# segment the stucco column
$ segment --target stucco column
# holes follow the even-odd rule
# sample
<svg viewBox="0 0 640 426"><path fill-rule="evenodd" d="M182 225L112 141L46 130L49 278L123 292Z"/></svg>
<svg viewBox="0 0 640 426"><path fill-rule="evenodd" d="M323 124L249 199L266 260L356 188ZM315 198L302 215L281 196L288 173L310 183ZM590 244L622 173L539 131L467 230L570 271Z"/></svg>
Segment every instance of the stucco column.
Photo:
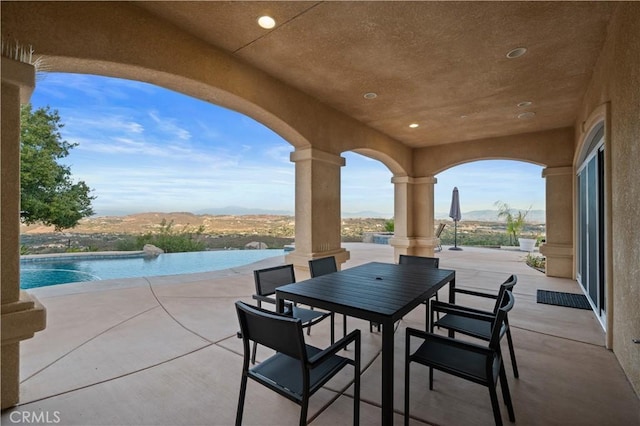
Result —
<svg viewBox="0 0 640 426"><path fill-rule="evenodd" d="M45 310L37 301L19 288L20 274L19 268L20 206L20 189L19 185L20 161L20 104L28 102L35 84L35 71L33 66L2 57L2 74L0 162L1 168L0 193L0 234L1 326L1 403L2 409L15 405L19 399L19 342L34 336L35 332L45 328Z"/></svg>
<svg viewBox="0 0 640 426"><path fill-rule="evenodd" d="M394 248L394 254L396 261L400 254L406 254L422 256L433 256L434 249L437 244L434 234L434 186L437 181L433 176L416 178L404 176L402 177L393 177L392 182L394 186L394 209L395 235L389 242Z"/></svg>
<svg viewBox="0 0 640 426"><path fill-rule="evenodd" d="M341 167L345 165L345 158L312 148L295 150L290 156L291 161L295 163L295 250L286 256L286 262L294 264L297 270L308 271L308 260L330 256L334 256L339 267L350 257L349 252L341 247L341 199L340 190L341 186L340 173Z"/></svg>
<svg viewBox="0 0 640 426"><path fill-rule="evenodd" d="M546 242L540 247L540 251L546 258L546 275L556 277L575 278L575 274L573 250L573 166L547 168L543 170L542 175L546 180Z"/></svg>

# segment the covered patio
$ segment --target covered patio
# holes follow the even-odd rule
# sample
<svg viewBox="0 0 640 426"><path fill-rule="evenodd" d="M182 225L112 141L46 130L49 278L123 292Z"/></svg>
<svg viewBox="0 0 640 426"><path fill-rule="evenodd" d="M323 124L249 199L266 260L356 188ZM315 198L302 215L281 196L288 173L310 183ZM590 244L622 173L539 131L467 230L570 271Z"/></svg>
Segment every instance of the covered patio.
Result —
<svg viewBox="0 0 640 426"><path fill-rule="evenodd" d="M32 294L20 290L20 105L29 102L39 71L97 74L147 82L238 111L268 126L291 144L290 160L295 164L295 249L284 260L302 270L310 259L334 255L343 269L372 256L360 256L341 242L341 168L345 166L344 152L354 152L383 163L393 175L395 235L383 256L393 262L400 254L431 255L435 251L434 192L438 173L464 163L487 159L521 160L544 167L547 239L540 249L547 261L546 277L527 269L518 288L514 323L523 360L522 379L514 384L517 418L549 424L571 416L573 422L629 420L629 408L637 418L637 397L640 392L640 232L636 214L640 209L640 169L637 164L640 135L640 2L215 2L1 2L3 44L0 209L0 252L2 311L2 409L63 392L40 403L69 401L67 421L81 424L176 423L193 415L231 416L229 409L215 410L218 404L226 406L235 398L235 373L223 366L236 359L239 343L232 339L235 324L218 320L232 316L229 300L250 295L250 275L231 274L222 281L239 279L243 287L198 285L165 286L159 278L99 294L99 302L64 303L92 295L54 296L43 291ZM443 257L443 265L460 269L461 285L491 286L523 264L504 260L504 267L473 259L474 250L464 251L462 264ZM93 348L96 357L105 356L100 343L115 334L123 334L118 358L74 375L74 367L31 386L73 357L69 355L43 370L59 357ZM554 308L534 304L533 295L542 284L587 294L596 314L566 310L554 320ZM457 423L445 409L464 405L437 404L437 410L421 405L413 412L422 419L437 411L436 423ZM189 377L208 352L223 354L220 368ZM66 338L51 338L45 350L28 340L46 327L42 336L59 333ZM166 341L153 340L152 316L162 317ZM374 387L365 383L368 412L376 420ZM635 404L618 388L625 376L635 392ZM278 24L273 28L258 27L257 17L271 14ZM319 415L317 422L336 423L333 408ZM368 357L375 360L375 337L367 341ZM207 305L202 318L189 314L200 303ZM174 392L162 382L186 379ZM400 324L399 337L406 325L421 318L409 316ZM247 421L265 421L262 413L247 414ZM375 380L376 364L374 360L365 380ZM141 328L131 335L123 331L138 322ZM101 311L114 316L106 329ZM186 297L177 289L188 288L198 298ZM267 396L263 406L282 406ZM132 369L119 359L131 359L137 367ZM114 386L127 381L129 392ZM36 53L21 55L21 46ZM127 393L125 400L106 400ZM86 391L64 393L87 385ZM320 326L313 338L323 339ZM77 394L97 403L75 399ZM78 322L91 330L75 329Z"/></svg>
<svg viewBox="0 0 640 426"><path fill-rule="evenodd" d="M252 265L209 273L62 285L29 291L47 306L48 328L22 344L20 405L2 413L2 423L10 424L24 413L45 413L51 420L57 415L63 425L229 425L234 423L243 354L233 304L237 300L249 301L254 290L252 270L285 262L281 256ZM548 277L524 264L524 252L465 247L463 251L450 251L446 248L439 254L441 268L456 269L458 287L493 290L510 274L517 273L516 306L510 317L521 378L515 380L508 364L507 373L514 402L517 425L579 424L586 425L624 425L640 423L640 404L613 353L604 347L605 335L592 311L536 304L536 289L543 289L579 293L575 280ZM427 370L416 370L412 388L412 424L434 424L483 425L494 423L488 395L485 388L436 372L434 391L427 390ZM363 330L363 355L361 425L380 424L380 333L370 333L368 323L350 317L348 326ZM299 406L250 381L245 410L244 425L272 425L297 424ZM347 370L312 398L309 417L311 424L326 425L350 424L353 412ZM424 328L424 306L420 306L398 324L396 332L396 355L395 424L403 424L404 328L409 327ZM393 247L378 244L348 243L344 245L352 254L345 268L371 261L393 262ZM329 327L324 323L313 328L309 341L319 346L327 346ZM458 302L482 306L482 302L461 296ZM263 347L258 353L260 358L270 355ZM503 421L509 422L503 408ZM441 298L446 299L446 286Z"/></svg>

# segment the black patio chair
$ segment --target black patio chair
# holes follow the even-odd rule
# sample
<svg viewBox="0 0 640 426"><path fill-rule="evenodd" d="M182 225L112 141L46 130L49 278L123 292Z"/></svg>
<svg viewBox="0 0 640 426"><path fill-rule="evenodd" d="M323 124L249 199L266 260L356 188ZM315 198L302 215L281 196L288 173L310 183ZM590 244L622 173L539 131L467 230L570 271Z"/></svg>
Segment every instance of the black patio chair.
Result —
<svg viewBox="0 0 640 426"><path fill-rule="evenodd" d="M492 330L491 325L485 321L478 320L469 317L458 315L460 311L480 313L495 316L504 301L503 296L505 292L512 291L517 282L517 275L511 275L500 287L497 295L488 293L456 288L454 292L481 297L495 299L496 301L492 311L487 311L459 305L453 305L442 302L433 302L431 305L431 326L430 331L433 332L434 326L456 332L486 341L490 341ZM506 334L514 376L515 378L519 377L514 348L508 320L508 315L505 315L504 323L500 329L500 337ZM443 317L434 321L433 312L440 313L444 313Z"/></svg>
<svg viewBox="0 0 640 426"><path fill-rule="evenodd" d="M410 364L414 362L429 367L429 389L433 390L433 368L441 371L484 386L488 388L494 417L496 425L502 425L502 421L496 389L498 377L500 378L500 385L504 402L507 407L510 421L515 423L515 416L500 348L501 332L507 312L511 310L514 304L514 297L510 291L505 291L500 302L501 306L495 316L461 310L455 314L479 321L484 321L491 325L491 337L487 347L411 328L406 328L405 367L405 426L409 425L410 409ZM418 349L411 353L411 338L417 338L423 340ZM456 307L450 307L452 312Z"/></svg>
<svg viewBox="0 0 640 426"><path fill-rule="evenodd" d="M359 425L361 346L360 330L355 330L326 349L322 349L305 344L302 323L300 319L258 308L239 301L235 303L240 327L239 337L243 340L244 355L241 384L235 426L241 426L243 413L248 377L301 406L299 425L305 425L310 397L347 365L354 365L354 425ZM250 341L255 342L275 350L276 354L250 369ZM354 360L336 354L350 343L355 343Z"/></svg>
<svg viewBox="0 0 640 426"><path fill-rule="evenodd" d="M262 302L269 303L275 305L276 301L274 296L276 288L288 284L295 283L295 274L293 265L287 264L253 271L256 291L253 297L257 302L258 307L262 308ZM285 314L301 320L303 328L307 328L307 334L310 334L310 328L314 325L328 317L331 319L331 344L335 342L334 327L334 312L317 311L310 309L301 308L292 303L285 303ZM257 342L254 342L251 360L254 365L257 349Z"/></svg>
<svg viewBox="0 0 640 426"><path fill-rule="evenodd" d="M399 264L411 264L420 265L431 268L439 268L439 258L433 257L425 257L421 256L405 255L401 254L399 257ZM429 299L424 301L426 311L425 312L425 330L429 321ZM438 300L438 293L436 292L434 296L435 300Z"/></svg>
<svg viewBox="0 0 640 426"><path fill-rule="evenodd" d="M308 261L309 268L311 277L316 277L324 275L335 272L337 272L337 264L334 256L324 257L325 258L312 259ZM343 336L346 336L347 332L347 316L343 314Z"/></svg>

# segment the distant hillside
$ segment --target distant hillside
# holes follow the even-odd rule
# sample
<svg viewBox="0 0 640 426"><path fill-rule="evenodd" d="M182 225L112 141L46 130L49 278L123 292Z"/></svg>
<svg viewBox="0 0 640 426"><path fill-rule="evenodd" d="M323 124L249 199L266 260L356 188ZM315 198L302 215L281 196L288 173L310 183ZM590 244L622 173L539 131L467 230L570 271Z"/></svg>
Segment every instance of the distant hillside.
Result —
<svg viewBox="0 0 640 426"><path fill-rule="evenodd" d="M379 212L371 211L361 211L357 212L342 212L342 217L345 218L382 218L389 219L393 217L393 213L387 213L387 214Z"/></svg>
<svg viewBox="0 0 640 426"><path fill-rule="evenodd" d="M284 210L273 210L257 208L249 208L237 206L228 206L224 207L202 209L194 212L197 215L233 215L237 216L252 215L276 215L293 216L295 212ZM356 212L342 212L342 218L389 218L393 217L393 213L384 213L373 211L360 211Z"/></svg>
<svg viewBox="0 0 640 426"><path fill-rule="evenodd" d="M237 216L250 215L270 215L289 216L293 216L294 212L285 210L273 210L257 208L249 208L237 206L226 206L226 207L202 209L194 212L197 215L233 215Z"/></svg>
<svg viewBox="0 0 640 426"><path fill-rule="evenodd" d="M474 210L476 211L462 212L462 221L466 220L471 221L496 222L497 220L498 210ZM545 215L545 210L532 210L527 214L526 221L532 223L545 223L546 220ZM449 219L449 212L436 212L436 219Z"/></svg>

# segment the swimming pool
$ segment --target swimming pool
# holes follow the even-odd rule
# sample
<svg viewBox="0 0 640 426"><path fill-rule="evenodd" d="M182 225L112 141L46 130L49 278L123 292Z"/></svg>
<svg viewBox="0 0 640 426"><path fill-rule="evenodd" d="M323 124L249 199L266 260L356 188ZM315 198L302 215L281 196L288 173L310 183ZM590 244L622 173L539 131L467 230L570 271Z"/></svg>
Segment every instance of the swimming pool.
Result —
<svg viewBox="0 0 640 426"><path fill-rule="evenodd" d="M75 282L81 282L120 278L183 274L220 270L248 264L272 257L284 255L284 250L268 249L270 250L235 250L174 253L163 254L152 258L138 256L103 256L99 258L95 256L80 256L31 259L21 259L20 288L26 289Z"/></svg>

